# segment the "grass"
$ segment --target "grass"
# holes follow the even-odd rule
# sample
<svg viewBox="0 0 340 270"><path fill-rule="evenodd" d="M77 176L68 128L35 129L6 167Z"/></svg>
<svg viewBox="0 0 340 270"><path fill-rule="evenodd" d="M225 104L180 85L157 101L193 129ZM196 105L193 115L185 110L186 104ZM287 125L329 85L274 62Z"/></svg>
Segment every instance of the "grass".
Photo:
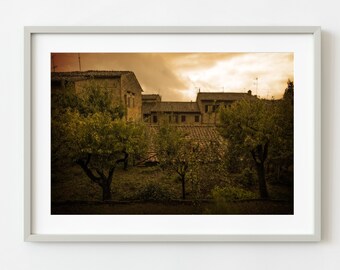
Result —
<svg viewBox="0 0 340 270"><path fill-rule="evenodd" d="M235 200L220 201L212 200L212 192L208 192L201 200L196 201L191 191L191 185L187 182L187 200L181 200L181 185L175 174L164 171L159 166L147 167L129 167L127 172L120 167L115 171L111 188L112 192L112 202L101 202L101 190L99 186L91 181L83 172L78 165L60 164L60 167L53 167L52 174L52 183L51 196L52 200L51 209L52 214L293 214L293 190L290 186L268 185L268 189L271 196L271 200L257 200L256 186L253 190L247 190L247 198Z"/></svg>

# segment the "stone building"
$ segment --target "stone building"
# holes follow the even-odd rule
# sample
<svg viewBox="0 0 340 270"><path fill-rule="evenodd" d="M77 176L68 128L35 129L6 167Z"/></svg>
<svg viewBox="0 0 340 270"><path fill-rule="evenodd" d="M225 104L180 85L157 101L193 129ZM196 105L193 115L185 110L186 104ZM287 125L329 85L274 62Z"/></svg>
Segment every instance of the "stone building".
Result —
<svg viewBox="0 0 340 270"><path fill-rule="evenodd" d="M180 125L199 125L201 121L200 119L201 115L198 107L196 102L156 102L152 106L146 105L146 109L143 102L143 117L145 122L152 124L157 124L162 121L166 121L173 124Z"/></svg>
<svg viewBox="0 0 340 270"><path fill-rule="evenodd" d="M257 98L256 96L252 95L251 89L246 93L226 92L198 92L196 101L200 110L202 119L202 124L218 124L219 122L218 112L220 107L224 106L230 106L233 102L245 99L248 100L253 100Z"/></svg>
<svg viewBox="0 0 340 270"><path fill-rule="evenodd" d="M162 121L166 121L172 124L179 125L191 125L195 126L210 125L215 125L219 123L219 115L218 117L219 108L223 106L230 106L233 102L244 99L251 100L257 99L250 90L246 93L236 93L228 92L230 93L216 92L199 92L197 95L196 102L162 102L160 96L155 94L149 95L142 95L142 112L144 121L149 124L156 125Z"/></svg>
<svg viewBox="0 0 340 270"><path fill-rule="evenodd" d="M157 103L161 102L161 96L157 94L145 94L143 95L142 96L142 113L143 119L146 123L147 122L151 123L151 110L156 104Z"/></svg>
<svg viewBox="0 0 340 270"><path fill-rule="evenodd" d="M77 92L85 90L90 83L94 83L98 86L110 90L112 95L112 102L122 104L125 110L125 117L127 121L138 121L142 119L147 123L153 125L157 125L163 120L175 125L188 126L215 125L219 123L218 110L221 106L228 106L236 101L244 99L256 99L257 97L253 95L250 90L246 93L242 93L204 92L199 92L195 102L165 102L161 100L161 96L157 94L142 94L143 90L134 73L130 71L78 71L74 72L51 72L51 84L52 96L55 91L61 91L67 87L73 89Z"/></svg>
<svg viewBox="0 0 340 270"><path fill-rule="evenodd" d="M54 93L67 89L71 89L77 93L87 90L90 84L110 91L113 103L124 105L125 113L125 119L128 121L139 121L143 120L148 126L152 139L159 129L159 124L165 121L175 126L186 136L200 145L209 147L212 143L223 144L223 139L219 133L217 127L219 120L218 112L221 106L228 106L236 101L244 99L256 99L257 97L252 95L251 90L246 93L199 92L195 102L165 102L161 100L161 96L157 94L142 94L143 90L134 73L129 71L86 71L82 72L51 72L51 93L53 98ZM156 154L153 143L150 143L147 161L157 161Z"/></svg>
<svg viewBox="0 0 340 270"><path fill-rule="evenodd" d="M125 117L127 121L134 120L140 120L142 116L142 94L143 90L138 81L134 73L130 71L88 71L80 72L51 72L51 87L52 95L54 91L59 91L69 87L77 92L83 91L91 83L95 83L98 87L102 87L111 91L113 102L119 104L123 104L125 111Z"/></svg>

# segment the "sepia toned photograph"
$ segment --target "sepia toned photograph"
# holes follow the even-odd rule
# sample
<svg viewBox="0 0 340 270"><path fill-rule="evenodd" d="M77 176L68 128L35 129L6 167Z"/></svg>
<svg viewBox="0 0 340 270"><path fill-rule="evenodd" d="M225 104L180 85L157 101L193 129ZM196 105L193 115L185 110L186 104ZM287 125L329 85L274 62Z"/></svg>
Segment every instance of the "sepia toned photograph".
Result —
<svg viewBox="0 0 340 270"><path fill-rule="evenodd" d="M51 215L263 215L294 215L294 53L288 52L256 53L252 52L196 53L51 53Z"/></svg>

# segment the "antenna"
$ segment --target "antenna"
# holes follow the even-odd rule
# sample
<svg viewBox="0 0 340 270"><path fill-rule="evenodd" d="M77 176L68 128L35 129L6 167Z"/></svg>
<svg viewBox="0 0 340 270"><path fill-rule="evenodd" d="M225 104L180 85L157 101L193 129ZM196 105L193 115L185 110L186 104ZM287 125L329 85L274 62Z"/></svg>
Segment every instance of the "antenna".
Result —
<svg viewBox="0 0 340 270"><path fill-rule="evenodd" d="M257 96L258 88L258 77L256 77L256 78L255 81L256 79L255 85L256 83L256 94Z"/></svg>
<svg viewBox="0 0 340 270"><path fill-rule="evenodd" d="M79 71L81 71L81 64L80 53L78 53L78 57L79 67Z"/></svg>
<svg viewBox="0 0 340 270"><path fill-rule="evenodd" d="M55 72L57 65L55 65L54 60L54 55L52 55L52 68L53 72Z"/></svg>

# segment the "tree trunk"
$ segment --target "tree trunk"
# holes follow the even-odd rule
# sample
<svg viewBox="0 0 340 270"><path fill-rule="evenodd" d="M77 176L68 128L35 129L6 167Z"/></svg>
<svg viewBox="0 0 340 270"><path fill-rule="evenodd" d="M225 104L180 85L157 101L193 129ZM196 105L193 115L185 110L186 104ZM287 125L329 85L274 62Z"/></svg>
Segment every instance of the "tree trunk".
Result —
<svg viewBox="0 0 340 270"><path fill-rule="evenodd" d="M185 182L185 177L181 177L182 189L182 199L185 200L186 198Z"/></svg>
<svg viewBox="0 0 340 270"><path fill-rule="evenodd" d="M264 162L260 162L262 163L257 163L257 170L258 178L259 190L260 196L263 200L264 199L268 198L268 193L265 176L265 171Z"/></svg>
<svg viewBox="0 0 340 270"><path fill-rule="evenodd" d="M128 160L129 154L125 153L124 154L124 170L126 171L128 167Z"/></svg>
<svg viewBox="0 0 340 270"><path fill-rule="evenodd" d="M255 147L251 152L254 161L256 165L258 177L259 190L260 196L263 200L269 197L266 183L265 172L265 167L264 165L267 158L269 142L268 140L264 145L260 144Z"/></svg>
<svg viewBox="0 0 340 270"><path fill-rule="evenodd" d="M281 174L281 167L279 164L277 167L277 182L280 182Z"/></svg>
<svg viewBox="0 0 340 270"><path fill-rule="evenodd" d="M105 183L101 186L102 188L102 200L104 201L108 201L112 199L111 191L110 186L110 184L109 183Z"/></svg>

